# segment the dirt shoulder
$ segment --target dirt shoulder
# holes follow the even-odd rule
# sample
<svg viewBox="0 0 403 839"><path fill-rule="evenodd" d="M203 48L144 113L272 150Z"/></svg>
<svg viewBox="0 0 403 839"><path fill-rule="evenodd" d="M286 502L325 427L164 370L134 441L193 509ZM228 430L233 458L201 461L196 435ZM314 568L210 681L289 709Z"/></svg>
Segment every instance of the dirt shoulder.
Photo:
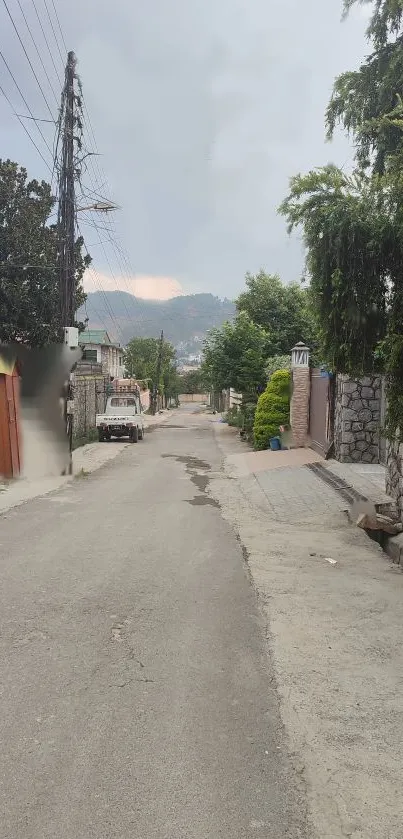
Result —
<svg viewBox="0 0 403 839"><path fill-rule="evenodd" d="M215 429L224 464L224 477L211 480L210 490L243 544L250 572L267 621L267 640L274 658L283 719L288 735L290 753L307 786L317 839L360 839L403 839L403 800L400 792L403 745L401 625L403 620L403 574L364 533L349 525L339 500L304 466L275 470L262 474L234 473L234 458L246 452L245 447L227 428L217 425Z"/></svg>

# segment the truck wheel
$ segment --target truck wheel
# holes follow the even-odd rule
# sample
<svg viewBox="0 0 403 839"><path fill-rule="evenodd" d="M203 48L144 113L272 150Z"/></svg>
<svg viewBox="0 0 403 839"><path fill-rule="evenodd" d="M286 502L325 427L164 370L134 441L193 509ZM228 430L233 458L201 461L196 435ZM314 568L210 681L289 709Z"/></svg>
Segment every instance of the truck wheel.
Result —
<svg viewBox="0 0 403 839"><path fill-rule="evenodd" d="M102 432L99 428L98 432L98 436L99 442L104 442L105 439L103 431Z"/></svg>
<svg viewBox="0 0 403 839"><path fill-rule="evenodd" d="M137 443L138 441L138 430L137 426L131 429L130 436L130 442L133 443Z"/></svg>

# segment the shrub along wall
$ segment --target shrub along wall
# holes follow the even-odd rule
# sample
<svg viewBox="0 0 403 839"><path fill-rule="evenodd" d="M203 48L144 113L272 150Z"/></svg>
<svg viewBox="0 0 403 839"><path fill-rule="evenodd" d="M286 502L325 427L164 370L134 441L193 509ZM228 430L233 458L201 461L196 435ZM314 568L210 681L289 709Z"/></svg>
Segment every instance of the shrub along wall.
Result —
<svg viewBox="0 0 403 839"><path fill-rule="evenodd" d="M285 370L279 370L273 374L264 392L259 398L256 410L254 422L254 446L256 450L268 449L270 438L278 435L280 426L289 424L291 383L291 375L289 371Z"/></svg>

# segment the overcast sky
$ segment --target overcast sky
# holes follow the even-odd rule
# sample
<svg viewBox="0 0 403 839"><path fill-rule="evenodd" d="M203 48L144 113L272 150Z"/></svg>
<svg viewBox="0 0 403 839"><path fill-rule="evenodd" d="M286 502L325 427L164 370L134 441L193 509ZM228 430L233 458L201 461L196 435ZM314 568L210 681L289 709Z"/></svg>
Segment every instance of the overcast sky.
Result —
<svg viewBox="0 0 403 839"><path fill-rule="evenodd" d="M287 236L284 220L275 214L292 174L332 161L342 165L351 163L351 148L341 135L330 146L324 139L324 113L336 74L356 66L368 50L365 38L366 16L359 6L346 22L341 23L341 0L186 0L116 0L104 4L98 0L34 0L50 49L49 53L31 0L20 0L56 93L60 92L50 52L60 72L61 60L45 7L49 10L58 36L52 3L56 6L67 45L77 53L84 94L100 153L99 166L110 186L102 189L123 208L116 215L116 240L120 256L108 242L111 219L92 216L92 221L109 228L101 232L102 246L88 216L82 216L82 227L103 287L130 289L144 296L166 296L183 288L184 292L205 291L233 298L242 287L245 273L263 268L288 282L302 277L303 257L300 240ZM35 117L50 118L47 108L4 7L0 4L0 42L2 51ZM4 99L0 94L1 158L10 157L25 165L32 176L49 178L49 172ZM16 0L6 0L52 110L57 107ZM0 82L19 114L28 110L0 58ZM32 121L25 122L47 159L51 158ZM43 122L42 129L51 146L53 127Z"/></svg>

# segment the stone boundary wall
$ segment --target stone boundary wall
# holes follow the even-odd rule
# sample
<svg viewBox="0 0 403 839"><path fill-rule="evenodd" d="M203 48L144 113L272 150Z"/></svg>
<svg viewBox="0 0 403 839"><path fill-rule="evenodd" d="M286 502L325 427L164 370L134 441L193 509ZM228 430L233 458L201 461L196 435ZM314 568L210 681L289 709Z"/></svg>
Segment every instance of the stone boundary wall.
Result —
<svg viewBox="0 0 403 839"><path fill-rule="evenodd" d="M76 376L73 381L74 404L73 427L73 434L77 437L81 437L88 433L89 429L95 429L96 413L103 413L105 409L106 387L110 382L109 377Z"/></svg>
<svg viewBox="0 0 403 839"><path fill-rule="evenodd" d="M179 394L179 401L182 403L199 403L208 401L208 394L187 394L181 393L183 394Z"/></svg>
<svg viewBox="0 0 403 839"><path fill-rule="evenodd" d="M334 434L335 448L335 456L338 461L347 463L351 462L374 463L379 463L379 455L381 424L382 378L376 375L353 379L346 375L339 374L337 378L335 406Z"/></svg>
<svg viewBox="0 0 403 839"><path fill-rule="evenodd" d="M387 445L386 483L386 492L395 502L402 522L403 520L403 445L397 441L393 443L389 442Z"/></svg>

